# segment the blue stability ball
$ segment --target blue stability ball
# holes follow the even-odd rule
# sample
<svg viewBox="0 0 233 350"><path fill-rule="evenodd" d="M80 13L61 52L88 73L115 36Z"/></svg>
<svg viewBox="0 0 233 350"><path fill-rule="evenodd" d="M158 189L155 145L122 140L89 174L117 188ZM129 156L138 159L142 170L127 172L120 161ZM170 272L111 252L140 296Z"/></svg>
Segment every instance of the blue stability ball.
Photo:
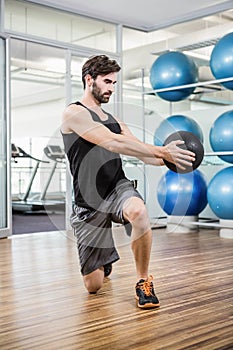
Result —
<svg viewBox="0 0 233 350"><path fill-rule="evenodd" d="M225 168L217 173L211 180L208 186L207 193L208 202L210 207L218 218L229 220L233 220L233 166L230 167Z"/></svg>
<svg viewBox="0 0 233 350"><path fill-rule="evenodd" d="M153 89L159 89L195 83L198 81L198 69L194 62L191 58L180 52L168 52L158 57L153 64L150 71L150 81ZM179 101L184 99L188 97L194 91L195 87L189 88L157 93L160 98L170 101Z"/></svg>
<svg viewBox="0 0 233 350"><path fill-rule="evenodd" d="M182 215L191 216L196 216L206 207L207 203L207 184L205 179L202 173L198 169L193 172L185 174L180 174L169 170L160 180L157 190L157 195L158 201L162 209L169 215L182 216Z"/></svg>
<svg viewBox="0 0 233 350"><path fill-rule="evenodd" d="M218 79L229 78L233 76L233 32L226 35L219 40L215 46L211 54L210 63L210 67L213 74L216 79ZM233 80L231 81L222 83L223 87L224 86L228 89L233 90Z"/></svg>
<svg viewBox="0 0 233 350"><path fill-rule="evenodd" d="M174 115L169 117L162 121L158 128L155 130L154 139L154 144L158 146L162 146L167 138L169 136L173 133L177 131L187 131L192 133L199 138L202 143L203 141L203 135L202 131L200 127L196 121L186 116L182 115Z"/></svg>
<svg viewBox="0 0 233 350"><path fill-rule="evenodd" d="M231 110L224 113L217 118L212 126L210 130L209 138L212 149L217 152L217 151L221 152L222 151L231 151L233 152L233 110ZM229 163L233 163L233 154L232 155L226 156L219 156L221 159Z"/></svg>

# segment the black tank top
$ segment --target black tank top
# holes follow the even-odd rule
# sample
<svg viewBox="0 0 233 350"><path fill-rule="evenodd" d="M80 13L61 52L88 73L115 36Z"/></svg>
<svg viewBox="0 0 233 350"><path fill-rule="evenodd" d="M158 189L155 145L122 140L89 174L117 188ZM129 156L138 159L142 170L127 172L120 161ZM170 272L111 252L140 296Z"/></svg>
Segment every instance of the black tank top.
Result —
<svg viewBox="0 0 233 350"><path fill-rule="evenodd" d="M97 209L99 205L116 187L118 183L124 181L126 178L122 166L122 162L119 154L109 151L104 148L87 141L77 134L75 133L62 134L66 153L69 161L70 169L73 179L74 200L77 205L93 209ZM119 134L122 132L119 124L110 113L104 112L108 116L108 120L102 121L96 113L80 103L81 102L75 102L75 104L80 105L87 109L90 113L93 120L102 124L114 133Z"/></svg>

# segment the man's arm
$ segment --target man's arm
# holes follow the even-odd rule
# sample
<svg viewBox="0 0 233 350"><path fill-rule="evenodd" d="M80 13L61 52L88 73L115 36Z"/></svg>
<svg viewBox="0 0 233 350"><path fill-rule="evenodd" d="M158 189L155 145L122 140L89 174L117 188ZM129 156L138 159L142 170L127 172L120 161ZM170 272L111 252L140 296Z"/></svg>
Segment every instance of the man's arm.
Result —
<svg viewBox="0 0 233 350"><path fill-rule="evenodd" d="M156 157L155 158L149 157L136 157L145 163L146 164L157 166L161 166L165 165L165 164L162 158ZM122 132L121 133L128 136L128 137L135 138L135 137L125 123L119 120L117 120L121 127Z"/></svg>
<svg viewBox="0 0 233 350"><path fill-rule="evenodd" d="M182 169L186 166L190 166L195 158L195 153L176 147L183 141L174 141L166 146L156 146L148 144L142 142L133 135L131 133L124 123L120 123L122 130L122 134L116 134L110 131L110 130L100 123L93 121L89 112L81 106L71 105L66 108L63 118L62 132L74 132L76 133L86 140L113 152L135 157L149 161L147 160L151 159L153 164L161 161L161 159L165 159L175 164Z"/></svg>

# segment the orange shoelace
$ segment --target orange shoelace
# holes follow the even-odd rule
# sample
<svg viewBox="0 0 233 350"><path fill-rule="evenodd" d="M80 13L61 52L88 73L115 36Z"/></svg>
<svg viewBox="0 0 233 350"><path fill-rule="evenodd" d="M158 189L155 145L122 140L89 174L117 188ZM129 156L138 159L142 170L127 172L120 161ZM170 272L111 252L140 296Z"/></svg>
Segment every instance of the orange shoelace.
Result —
<svg viewBox="0 0 233 350"><path fill-rule="evenodd" d="M151 291L152 286L151 281L152 283L153 277L150 275L147 280L143 282L140 286L140 290L141 288L147 297L148 296L152 295L152 289Z"/></svg>

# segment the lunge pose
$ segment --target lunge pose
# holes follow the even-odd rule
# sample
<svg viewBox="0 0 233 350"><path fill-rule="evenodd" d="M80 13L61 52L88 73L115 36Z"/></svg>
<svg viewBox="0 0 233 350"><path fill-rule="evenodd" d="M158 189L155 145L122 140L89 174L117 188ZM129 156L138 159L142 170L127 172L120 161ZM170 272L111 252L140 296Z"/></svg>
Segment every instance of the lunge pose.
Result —
<svg viewBox="0 0 233 350"><path fill-rule="evenodd" d="M90 293L95 293L102 287L104 279L111 273L113 263L119 259L112 235L112 222L122 223L125 227L127 234L131 236L131 245L137 270L135 293L139 308L151 308L160 306L159 301L155 294L152 279L148 272L152 239L152 234L149 217L143 199L130 180L126 178L122 166L120 154L136 157L146 163L158 166L164 165L163 158L182 168L189 166L195 159L195 154L177 147L182 141L174 141L166 146L156 146L144 143L135 137L124 123L102 109L102 104L108 103L117 81L117 74L121 69L117 62L104 55L98 55L87 60L82 69L82 77L84 92L82 99L69 105L64 112L61 130L73 180L74 199L75 203L71 217L71 222L77 242L81 271L86 289Z"/></svg>

